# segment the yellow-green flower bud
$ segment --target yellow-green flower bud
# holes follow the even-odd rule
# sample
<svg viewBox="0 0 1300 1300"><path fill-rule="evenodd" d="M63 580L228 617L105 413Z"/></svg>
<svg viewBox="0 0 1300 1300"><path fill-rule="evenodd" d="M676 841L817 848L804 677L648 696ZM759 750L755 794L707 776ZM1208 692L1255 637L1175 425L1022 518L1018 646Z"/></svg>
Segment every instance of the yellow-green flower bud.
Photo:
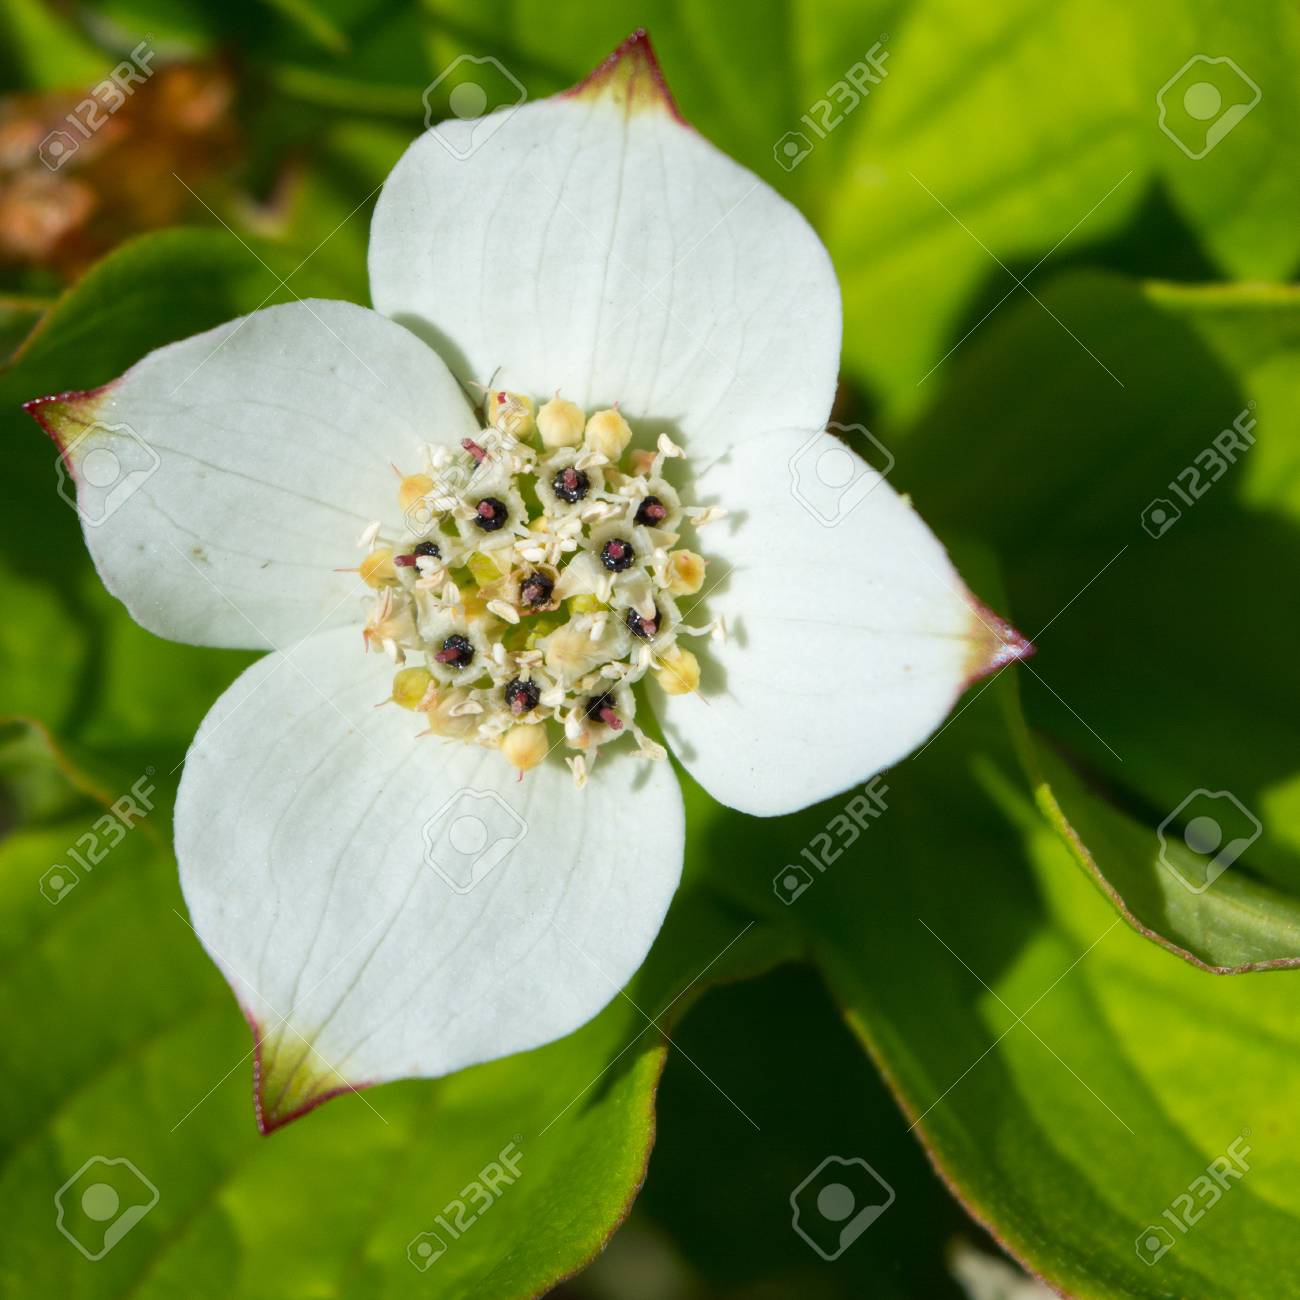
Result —
<svg viewBox="0 0 1300 1300"><path fill-rule="evenodd" d="M585 432L585 442L590 449L604 455L612 463L617 462L631 440L632 432L627 422L617 409L610 408L594 413L587 422Z"/></svg>
<svg viewBox="0 0 1300 1300"><path fill-rule="evenodd" d="M512 767L522 772L534 768L544 760L549 750L545 726L538 724L528 725L515 725L503 737L501 747L503 755Z"/></svg>
<svg viewBox="0 0 1300 1300"><path fill-rule="evenodd" d="M410 667L399 670L393 678L392 699L403 708L410 710L416 709L424 698L433 680L431 673L425 667Z"/></svg>
<svg viewBox="0 0 1300 1300"><path fill-rule="evenodd" d="M654 675L661 688L669 695L680 695L690 693L698 689L700 681L700 666L694 654L679 646L674 645L661 658L661 665Z"/></svg>
<svg viewBox="0 0 1300 1300"><path fill-rule="evenodd" d="M522 394L493 389L489 392L485 401L485 414L488 425L500 430L518 440L526 440L531 434L535 426L536 405L532 398Z"/></svg>
<svg viewBox="0 0 1300 1300"><path fill-rule="evenodd" d="M549 449L578 446L581 441L585 422L584 412L576 404L556 396L544 404L537 413L536 421L543 445Z"/></svg>

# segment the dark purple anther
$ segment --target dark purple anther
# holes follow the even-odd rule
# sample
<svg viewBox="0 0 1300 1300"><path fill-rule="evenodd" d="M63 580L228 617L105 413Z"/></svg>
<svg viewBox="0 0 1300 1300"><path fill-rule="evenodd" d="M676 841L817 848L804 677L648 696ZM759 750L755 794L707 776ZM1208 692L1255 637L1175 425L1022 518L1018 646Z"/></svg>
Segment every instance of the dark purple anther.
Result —
<svg viewBox="0 0 1300 1300"><path fill-rule="evenodd" d="M452 634L445 639L441 648L434 656L436 661L461 670L468 665L474 657L475 651L471 642L464 635Z"/></svg>
<svg viewBox="0 0 1300 1300"><path fill-rule="evenodd" d="M590 484L588 474L573 467L568 467L558 471L552 481L552 489L557 497L570 504L578 502L587 496Z"/></svg>
<svg viewBox="0 0 1300 1300"><path fill-rule="evenodd" d="M638 524L645 526L657 526L666 518L669 512L667 508L660 499L650 494L641 501L633 520Z"/></svg>
<svg viewBox="0 0 1300 1300"><path fill-rule="evenodd" d="M544 606L550 601L554 585L553 581L545 574L538 572L533 572L523 579L520 585L520 598L524 605L535 609Z"/></svg>
<svg viewBox="0 0 1300 1300"><path fill-rule="evenodd" d="M521 716L536 707L540 698L540 689L535 682L515 678L507 684L504 691L505 699L512 715Z"/></svg>
<svg viewBox="0 0 1300 1300"><path fill-rule="evenodd" d="M626 611L625 623L631 633L639 639L648 640L654 637L657 633L660 620L660 616L657 608L652 618L644 618L634 609L630 608Z"/></svg>
<svg viewBox="0 0 1300 1300"><path fill-rule="evenodd" d="M508 513L506 505L497 498L488 497L479 501L476 507L474 523L482 530L488 532L496 532L505 524Z"/></svg>
<svg viewBox="0 0 1300 1300"><path fill-rule="evenodd" d="M588 700L585 711L589 721L601 721L612 730L616 731L621 730L624 725L616 710L614 697L608 692Z"/></svg>
<svg viewBox="0 0 1300 1300"><path fill-rule="evenodd" d="M623 538L612 538L604 544L600 554L601 562L606 569L613 572L620 572L626 570L632 565L634 558L634 552L630 543Z"/></svg>

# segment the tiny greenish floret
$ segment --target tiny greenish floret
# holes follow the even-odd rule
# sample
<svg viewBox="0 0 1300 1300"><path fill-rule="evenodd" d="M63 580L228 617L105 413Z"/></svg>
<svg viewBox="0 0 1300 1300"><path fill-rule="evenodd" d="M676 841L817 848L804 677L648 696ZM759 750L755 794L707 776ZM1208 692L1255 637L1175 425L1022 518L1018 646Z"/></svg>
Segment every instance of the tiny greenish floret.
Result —
<svg viewBox="0 0 1300 1300"><path fill-rule="evenodd" d="M584 786L601 746L630 735L637 756L661 761L666 751L636 725L635 684L650 675L668 695L698 690L700 661L678 638L725 635L720 619L694 627L685 623L676 599L700 593L707 561L680 545L682 528L722 518L722 508L685 506L663 471L685 452L664 433L653 450L631 450L632 430L616 406L590 414L558 395L539 406L529 396L493 389L486 397L483 431L456 448L426 445L424 467L409 474L396 467L401 524L371 523L358 540L366 552L357 571L373 591L365 629L366 648L386 651L397 666L390 699L426 720L427 734L497 749L522 774L562 747L577 786Z"/></svg>

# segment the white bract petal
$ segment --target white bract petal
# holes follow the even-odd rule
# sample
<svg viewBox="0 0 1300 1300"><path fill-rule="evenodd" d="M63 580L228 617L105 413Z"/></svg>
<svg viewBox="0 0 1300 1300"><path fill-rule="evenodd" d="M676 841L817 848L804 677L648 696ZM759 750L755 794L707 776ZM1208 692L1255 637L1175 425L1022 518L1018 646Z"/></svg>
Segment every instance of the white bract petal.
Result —
<svg viewBox="0 0 1300 1300"><path fill-rule="evenodd" d="M462 392L439 357L405 329L364 308L340 302L310 301L272 307L155 351L103 389L35 402L30 409L60 444L74 480L87 543L104 583L144 628L171 639L215 646L267 648L308 634L320 626L358 621L357 596L365 589L355 574L334 570L358 564L357 537L392 500L396 484L390 464L417 463L423 442L442 436L454 443L478 428Z"/></svg>
<svg viewBox="0 0 1300 1300"><path fill-rule="evenodd" d="M828 501L805 493L807 471L828 451L843 447L830 434L785 431L739 444L698 478L697 496L733 507L733 513L709 531L710 569L701 595L681 601L683 620L701 623L698 601L725 619L728 635L708 643L700 692L669 695L657 689L655 704L671 747L694 778L721 803L762 817L786 813L828 797L892 764L924 742L971 680L1029 649L1024 641L981 606L965 587L942 546L906 500L854 453L838 522Z"/></svg>
<svg viewBox="0 0 1300 1300"><path fill-rule="evenodd" d="M557 390L588 412L615 404L635 425L639 417L673 424L695 455L773 427L820 425L828 416L838 369L841 320L838 286L825 248L796 208L678 119L645 38L635 38L574 92L513 109L503 118L444 122L412 144L384 185L373 220L370 250L371 290L377 308L433 340L452 339L462 379L543 395Z"/></svg>
<svg viewBox="0 0 1300 1300"><path fill-rule="evenodd" d="M581 792L558 758L530 771L522 782L496 752L414 735L410 712L372 706L386 689L387 676L357 656L353 633L337 630L255 664L222 696L200 729L187 760L176 811L176 840L184 891L196 931L229 980L261 1043L258 1088L261 1124L271 1129L334 1091L410 1076L434 1076L544 1043L576 1029L609 1001L637 969L657 933L679 878L683 846L683 809L670 769L622 757L598 764Z"/></svg>

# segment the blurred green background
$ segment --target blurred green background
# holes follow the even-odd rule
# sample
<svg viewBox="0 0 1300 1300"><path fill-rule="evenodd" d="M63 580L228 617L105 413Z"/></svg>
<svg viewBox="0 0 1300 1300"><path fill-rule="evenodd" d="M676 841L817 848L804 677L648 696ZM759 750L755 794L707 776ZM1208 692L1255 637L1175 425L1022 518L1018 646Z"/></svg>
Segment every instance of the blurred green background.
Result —
<svg viewBox="0 0 1300 1300"><path fill-rule="evenodd" d="M7 452L1 550L0 1018L8 1050L0 1081L0 1292L7 1296L471 1296L704 1297L1012 1295L993 1241L1071 1296L1300 1296L1300 975L1300 790L1296 645L1300 530L1300 15L1282 1L835 0L584 4L438 0L113 0L92 4L0 0L0 413ZM569 1040L441 1081L405 1083L338 1100L267 1141L251 1122L247 1028L184 920L167 826L177 769L200 717L249 657L155 641L102 592L57 481L53 449L18 407L26 398L106 382L153 348L267 303L314 295L365 302L368 217L385 174L425 122L425 92L464 56L494 59L536 99L573 84L635 27L647 27L686 119L803 210L829 246L844 290L845 342L838 420L867 425L897 461L890 478L948 543L978 594L1037 641L1038 657L972 692L932 743L888 775L889 812L793 905L774 896L772 878L838 810L836 802L772 824L727 813L690 788L687 878L660 941L624 999ZM833 1262L822 1259L790 1228L790 1192L830 1155L866 1159L897 1195L878 1223ZM90 1261L55 1229L55 1193L93 1157L126 1157L158 1191L158 1201L103 1259ZM424 1271L406 1249L509 1141L524 1151L520 1180ZM1180 835L1205 797L1243 823L1246 852L1210 887ZM102 841L104 808L145 776L156 810L70 887L70 848ZM150 74L87 132L86 97L126 59ZM1249 1169L1213 1196L1196 1181L1245 1134ZM870 51L884 72L860 98L837 88Z"/></svg>

